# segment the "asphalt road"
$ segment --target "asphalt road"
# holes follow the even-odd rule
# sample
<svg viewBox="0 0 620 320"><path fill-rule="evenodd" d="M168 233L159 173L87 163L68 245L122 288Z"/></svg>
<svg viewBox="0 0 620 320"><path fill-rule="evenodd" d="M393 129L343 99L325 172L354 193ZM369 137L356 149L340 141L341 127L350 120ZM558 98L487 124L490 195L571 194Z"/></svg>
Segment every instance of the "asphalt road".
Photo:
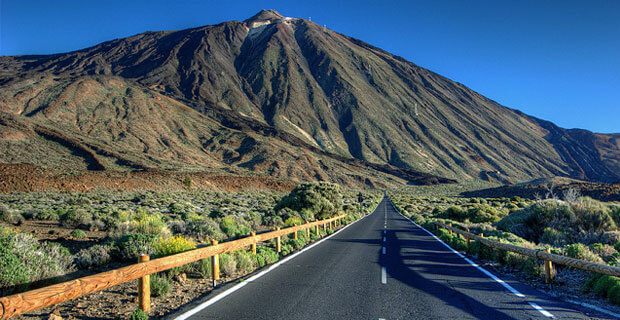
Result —
<svg viewBox="0 0 620 320"><path fill-rule="evenodd" d="M187 317L192 312L190 319L454 319L528 319L548 317L578 319L608 317L550 297L513 280L502 279L513 291L474 266L397 212L385 198L372 214L351 225L340 232L258 277L250 278L239 288L232 284L216 290L204 299L201 311L196 305L187 307L174 316Z"/></svg>

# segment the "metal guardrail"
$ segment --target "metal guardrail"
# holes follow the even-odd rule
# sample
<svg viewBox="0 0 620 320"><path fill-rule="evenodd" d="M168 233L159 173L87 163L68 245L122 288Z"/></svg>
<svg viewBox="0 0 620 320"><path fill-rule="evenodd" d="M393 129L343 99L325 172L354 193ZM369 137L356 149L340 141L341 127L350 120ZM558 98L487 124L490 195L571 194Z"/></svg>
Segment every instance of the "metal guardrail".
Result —
<svg viewBox="0 0 620 320"><path fill-rule="evenodd" d="M217 255L246 247L251 247L253 252L256 253L256 243L274 239L278 240L276 250L280 253L280 237L294 232L296 239L298 231L305 230L309 233L311 227L315 227L316 233L321 225L325 231L329 223L330 229L339 224L346 214L332 218L268 232L239 239L218 244L215 240L213 245L188 251L181 253L152 260L147 256L141 256L139 263L116 269L29 291L0 298L0 319L7 319L28 312L63 302L134 280L139 279L139 307L147 312L150 308L150 283L148 279L149 275L164 271L206 258L211 257L213 265L213 275L214 281L219 279L219 271L217 260Z"/></svg>

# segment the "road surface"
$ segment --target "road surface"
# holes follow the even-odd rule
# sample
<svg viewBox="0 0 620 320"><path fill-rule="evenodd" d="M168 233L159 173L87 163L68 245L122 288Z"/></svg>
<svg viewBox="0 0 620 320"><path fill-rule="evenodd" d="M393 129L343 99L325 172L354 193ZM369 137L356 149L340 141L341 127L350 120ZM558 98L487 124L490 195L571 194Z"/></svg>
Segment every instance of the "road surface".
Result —
<svg viewBox="0 0 620 320"><path fill-rule="evenodd" d="M214 291L201 302L184 308L171 318L181 319L426 319L543 319L552 317L573 319L606 318L610 317L555 299L513 280L495 278L455 253L428 233L398 213L386 197L374 212L326 240L310 248L267 272L238 284L231 284Z"/></svg>

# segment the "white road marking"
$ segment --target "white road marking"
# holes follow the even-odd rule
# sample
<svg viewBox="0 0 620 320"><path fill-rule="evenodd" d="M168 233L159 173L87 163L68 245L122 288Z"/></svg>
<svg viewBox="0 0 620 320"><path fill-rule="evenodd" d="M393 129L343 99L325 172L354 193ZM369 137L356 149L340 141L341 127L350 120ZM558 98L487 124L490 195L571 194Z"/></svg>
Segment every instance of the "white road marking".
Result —
<svg viewBox="0 0 620 320"><path fill-rule="evenodd" d="M522 298L525 298L525 295L521 293L508 284L507 283L483 268L466 257L459 252L455 250L436 236L431 232L416 223L407 217L398 212L402 216L409 220L413 224L421 229L427 233L450 250L457 255L462 258L471 265L475 267L489 277L495 281L499 283L515 295ZM534 303L528 302L531 306L541 313L547 317L554 317L553 315L538 305Z"/></svg>
<svg viewBox="0 0 620 320"><path fill-rule="evenodd" d="M383 237L383 242L386 242L386 237Z"/></svg>
<svg viewBox="0 0 620 320"><path fill-rule="evenodd" d="M378 205L373 212L346 226L335 232L331 235L326 237L303 249L287 257L272 265L267 269L258 273L255 275L222 292L211 299L184 313L174 320L185 320L222 299L261 277L297 256L334 236L354 224L360 221L374 213L378 207Z"/></svg>
<svg viewBox="0 0 620 320"><path fill-rule="evenodd" d="M382 267L381 274L381 280L382 284L386 284L387 283L386 268L384 267Z"/></svg>
<svg viewBox="0 0 620 320"><path fill-rule="evenodd" d="M383 233L386 234L386 230L385 229Z"/></svg>
<svg viewBox="0 0 620 320"><path fill-rule="evenodd" d="M541 307L535 303L531 302L528 302L530 305L545 316L550 318L554 318L554 316L552 314L545 310Z"/></svg>
<svg viewBox="0 0 620 320"><path fill-rule="evenodd" d="M386 254L386 249L384 246L382 249L382 254L386 255L384 254Z"/></svg>

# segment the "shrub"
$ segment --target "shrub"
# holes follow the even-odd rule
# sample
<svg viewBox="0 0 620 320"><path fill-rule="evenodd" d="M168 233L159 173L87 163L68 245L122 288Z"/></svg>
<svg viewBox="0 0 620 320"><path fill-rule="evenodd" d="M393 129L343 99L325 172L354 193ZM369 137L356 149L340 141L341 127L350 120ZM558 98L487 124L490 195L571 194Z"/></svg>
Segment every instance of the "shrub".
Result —
<svg viewBox="0 0 620 320"><path fill-rule="evenodd" d="M154 251L154 244L157 238L153 235L151 235L135 233L136 234L128 234L121 237L116 243L118 250L117 254L121 260L126 261L130 261L135 262L141 254L146 254L153 255Z"/></svg>
<svg viewBox="0 0 620 320"><path fill-rule="evenodd" d="M199 219L194 219L186 221L186 229L185 233L192 237L203 239L207 237L211 239L220 240L225 239L226 236L224 234L217 223L213 220L209 218L201 218Z"/></svg>
<svg viewBox="0 0 620 320"><path fill-rule="evenodd" d="M19 212L11 210L0 210L0 221L6 222L10 224L17 226L21 225L24 221L25 220L23 216Z"/></svg>
<svg viewBox="0 0 620 320"><path fill-rule="evenodd" d="M169 293L171 285L170 280L165 276L158 274L153 274L150 276L151 296L154 297L165 297Z"/></svg>
<svg viewBox="0 0 620 320"><path fill-rule="evenodd" d="M63 226L69 228L88 228L92 220L92 216L91 213L81 208L76 209L71 209L61 216L60 221Z"/></svg>
<svg viewBox="0 0 620 320"><path fill-rule="evenodd" d="M136 229L136 233L148 234L163 237L170 235L170 231L166 223L162 221L161 216L155 215L148 215L144 214L137 220Z"/></svg>
<svg viewBox="0 0 620 320"><path fill-rule="evenodd" d="M79 229L74 229L70 234L70 236L74 238L81 239L86 238L87 236L85 232Z"/></svg>
<svg viewBox="0 0 620 320"><path fill-rule="evenodd" d="M294 226L301 225L304 223L301 218L297 217L290 217L284 221L284 227L290 227Z"/></svg>
<svg viewBox="0 0 620 320"><path fill-rule="evenodd" d="M302 184L293 189L290 194L282 198L275 207L275 211L278 212L283 209L288 208L296 212L307 210L313 213L315 220L328 218L335 215L342 208L342 195L340 187L336 184L325 182L313 182Z"/></svg>
<svg viewBox="0 0 620 320"><path fill-rule="evenodd" d="M241 250L238 251L233 254L237 264L237 271L242 272L240 273L244 274L248 273L252 271L256 268L255 260L253 258L251 253L247 251Z"/></svg>
<svg viewBox="0 0 620 320"><path fill-rule="evenodd" d="M569 257L599 263L604 263L604 261L597 255L591 251L588 247L581 243L575 243L567 245L563 248L565 253Z"/></svg>
<svg viewBox="0 0 620 320"><path fill-rule="evenodd" d="M0 228L0 287L1 295L9 294L16 290L20 290L27 289L30 282L52 279L63 275L74 270L73 258L67 249L55 243L39 243L36 238L29 234L17 233L5 228Z"/></svg>
<svg viewBox="0 0 620 320"><path fill-rule="evenodd" d="M244 226L240 226L234 218L229 216L222 219L222 221L220 224L221 230L228 236L232 238L237 238L248 234L252 231L248 227Z"/></svg>
<svg viewBox="0 0 620 320"><path fill-rule="evenodd" d="M543 233L541 237L540 238L540 242L550 244L555 246L559 246L563 245L568 242L566 235L563 233L557 230L550 227L546 227L543 231Z"/></svg>
<svg viewBox="0 0 620 320"><path fill-rule="evenodd" d="M227 276L231 277L235 275L237 271L237 264L234 258L234 257L227 253L223 253L219 255L219 257L220 269L223 274Z"/></svg>
<svg viewBox="0 0 620 320"><path fill-rule="evenodd" d="M196 248L196 244L193 240L186 238L182 236L174 236L167 238L161 238L155 242L154 242L153 246L156 257L162 257L179 253L194 249Z"/></svg>
<svg viewBox="0 0 620 320"><path fill-rule="evenodd" d="M134 310L130 317L130 320L148 320L148 314L144 311L140 309L135 309L137 310Z"/></svg>
<svg viewBox="0 0 620 320"><path fill-rule="evenodd" d="M281 252L279 253L283 256L289 255L290 253L294 251L294 249L292 245L288 243L283 243L281 247Z"/></svg>
<svg viewBox="0 0 620 320"><path fill-rule="evenodd" d="M212 263L211 258L206 258L198 261L194 264L194 271L198 273L202 278L208 278L212 276Z"/></svg>
<svg viewBox="0 0 620 320"><path fill-rule="evenodd" d="M257 253L255 257L257 263L255 264L259 267L263 267L265 265L274 263L278 261L279 259L278 253L274 250L268 247L258 247L257 249Z"/></svg>
<svg viewBox="0 0 620 320"><path fill-rule="evenodd" d="M296 250L298 250L304 247L306 243L301 237L298 239L290 239L286 241L285 242L286 245L290 245L292 249L291 251Z"/></svg>
<svg viewBox="0 0 620 320"><path fill-rule="evenodd" d="M101 245L97 244L85 249L80 250L75 257L75 264L81 269L102 266L108 264L111 260L112 246L106 245Z"/></svg>

